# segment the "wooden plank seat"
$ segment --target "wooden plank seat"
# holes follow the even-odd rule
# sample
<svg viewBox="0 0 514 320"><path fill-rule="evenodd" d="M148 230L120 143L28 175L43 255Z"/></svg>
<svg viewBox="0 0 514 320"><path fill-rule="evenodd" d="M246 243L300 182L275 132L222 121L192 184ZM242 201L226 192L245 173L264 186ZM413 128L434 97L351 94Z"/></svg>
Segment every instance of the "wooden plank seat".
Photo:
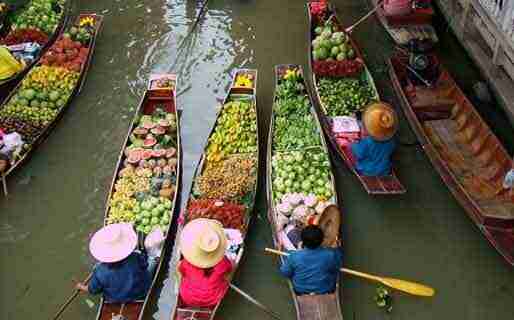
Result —
<svg viewBox="0 0 514 320"><path fill-rule="evenodd" d="M298 310L300 316L297 318L305 320L315 320L340 319L339 314L338 307L338 300L336 294L326 294L324 295L307 295L297 296Z"/></svg>
<svg viewBox="0 0 514 320"><path fill-rule="evenodd" d="M511 199L505 196L497 196L496 192L500 189L505 173L510 169L511 163L509 159L505 159L499 156L501 151L497 143L490 148L482 148L481 154L477 156L472 152L471 144L463 144L461 139L458 138L458 124L454 120L446 120L428 121L423 124L430 139L438 150L443 160L447 162L449 169L467 193L482 209L487 216L502 219L510 219L514 218L514 204ZM477 161L480 157L480 155L484 155L482 159Z"/></svg>

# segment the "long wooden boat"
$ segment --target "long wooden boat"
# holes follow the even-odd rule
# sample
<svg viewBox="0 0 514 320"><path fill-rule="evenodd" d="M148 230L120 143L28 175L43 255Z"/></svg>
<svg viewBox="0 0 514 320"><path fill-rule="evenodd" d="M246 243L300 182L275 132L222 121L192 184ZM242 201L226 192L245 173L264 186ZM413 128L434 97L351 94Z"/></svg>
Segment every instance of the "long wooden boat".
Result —
<svg viewBox="0 0 514 320"><path fill-rule="evenodd" d="M391 17L387 17L385 14L383 4L379 6L381 7L375 12L380 22L394 41L399 45L405 45L412 39L420 39L418 38L430 39L435 43L439 41L437 34L434 28L431 24L431 20L434 13L431 0L425 0L429 7L426 9L416 9L410 14L405 16ZM379 4L381 0L367 0L375 7Z"/></svg>
<svg viewBox="0 0 514 320"><path fill-rule="evenodd" d="M176 129L174 134L171 134L172 138L171 145L170 149L174 149L173 155L169 159L176 159L176 168L173 173L171 179L175 179L172 187L175 191L171 198L172 204L165 214L169 214L169 222L165 228L166 240L162 249L163 254L172 243L174 235L170 232L177 220L177 211L180 205L178 200L181 188L182 154L180 132L180 119L176 99L177 77L173 74L151 75L148 87L140 103L135 116L132 122L120 153L108 196L105 212L105 216L104 225L109 224L112 207L112 200L117 189L117 184L123 175L123 171L132 163L131 158L131 149L130 145L134 145L134 132L141 124L143 116L150 116L159 110L163 111L162 115L168 117L168 113L176 122ZM164 260L161 253L161 258L156 268L149 291L144 300L130 302L125 304L115 303L109 303L102 299L98 311L96 320L111 320L113 314L117 315L121 314L128 320L133 320L142 319L142 314L149 300L150 295L156 286L156 282L163 265ZM154 153L148 161L153 160L157 162L165 157ZM145 233L138 230L138 236L142 243L144 239ZM166 82L165 88L158 84ZM141 160L136 166L143 165Z"/></svg>
<svg viewBox="0 0 514 320"><path fill-rule="evenodd" d="M324 77L318 77L314 72L313 64L312 41L315 37L315 25L311 11L311 7L307 3L307 9L309 21L308 41L309 45L309 64L311 71L312 83L314 88L313 93L313 102L317 105L322 127L328 139L339 156L350 169L358 178L360 182L369 194L378 195L387 195L404 194L406 190L398 178L393 169L392 175L382 176L367 176L359 174L355 168L350 148L341 148L337 142L338 138L332 129L332 121L327 112L327 106L323 103L320 95L319 84ZM379 94L372 76L364 62L364 58L359 47L353 38L348 34L349 41L356 53L357 59L363 62L363 70L358 77L362 83L366 83L371 87L374 96L373 100L380 100ZM327 7L331 16L333 15L331 20L334 25L339 26L341 31L343 29L336 15L336 9L332 6Z"/></svg>
<svg viewBox="0 0 514 320"><path fill-rule="evenodd" d="M46 138L50 133L60 119L69 108L73 101L73 98L79 94L85 81L88 70L93 57L93 54L96 42L103 19L103 15L85 13L79 15L76 20L76 25L83 18L91 17L94 21L94 33L92 38L88 45L88 54L85 62L81 66L78 79L74 86L72 91L65 103L63 107L61 107L54 119L47 124L38 134L33 141L24 152L3 174L4 178L8 176L23 165L32 155L39 145L43 143ZM0 108L1 111L15 95L21 90L23 82L28 78L35 69L34 67L8 96L3 102ZM41 66L40 62L37 67Z"/></svg>
<svg viewBox="0 0 514 320"><path fill-rule="evenodd" d="M311 153L323 155L325 158L330 159L328 149L317 114L314 108L311 96L308 91L301 66L295 65L279 65L275 67L275 88L274 107L271 114L270 127L268 136L267 155L267 170L266 168L267 186L268 218L271 226L275 249L279 250L283 250L287 249L284 244L280 235L281 232L278 227L278 217L277 204L281 195L274 188L274 179L277 175L276 168L273 164L274 160L277 155L291 154L291 151L285 152L276 149L274 144L275 128L275 105L277 101L277 95L278 87L283 81L284 76L288 70L297 70L302 78L305 93L308 97L310 105L310 112L313 120L316 124L321 142L320 146L295 150L292 152L299 152L303 154ZM301 320L309 319L310 320L343 319L341 305L339 280L335 292L330 294L316 295L297 295L293 289L292 283L288 281L296 312L296 319ZM328 167L327 183L331 186L332 194L326 201L333 204L338 204L338 200L336 190L336 186L329 160Z"/></svg>
<svg viewBox="0 0 514 320"><path fill-rule="evenodd" d="M8 79L0 80L0 100L5 98L10 89L14 88L15 85L29 72L31 68L37 64L39 60L45 53L54 43L59 37L62 33L69 20L70 17L71 1L66 1L62 7L63 13L56 28L52 34L48 36L48 41L44 44L39 52L37 57L32 61L21 71L9 78Z"/></svg>
<svg viewBox="0 0 514 320"><path fill-rule="evenodd" d="M497 195L506 173L513 165L513 161L497 138L472 105L444 67L441 67L441 75L432 88L417 87L409 80L406 67L408 59L403 53L399 53L388 60L390 76L395 90L400 98L402 107L410 124L422 145L425 152L446 185L471 218L491 243L510 265L514 265L514 194Z"/></svg>
<svg viewBox="0 0 514 320"><path fill-rule="evenodd" d="M184 210L179 222L175 247L173 261L179 262L182 258L180 252L180 235L183 228L188 221L188 210L194 201L200 199L208 199L202 197L199 193L197 187L199 179L206 168L211 165L210 160L208 160L208 149L211 141L214 141L213 137L224 113L224 108L229 102L240 101L250 103L252 109L255 113L255 117L253 125L255 126L255 140L258 144L258 113L256 96L257 74L257 70L251 69L237 69L234 74L232 83L228 93L225 98L209 137L207 144L196 168L189 197L187 201L186 210ZM220 199L209 199L219 201L220 200L224 202L244 204L244 216L241 231L243 242L237 251L234 263L235 265L234 269L230 276L230 281L232 281L234 275L241 262L244 253L245 245L245 240L255 205L255 196L257 191L258 181L258 160L259 158L258 145L256 145L255 152L243 154L239 153L233 153L224 157L221 161L225 161L231 157L249 156L256 161L251 173L255 178L253 189L239 201ZM179 294L179 288L180 284L177 280L177 286L172 298L173 311L171 315L171 320L177 320L214 319L217 311L223 301L223 298L214 308L198 308L185 305L181 300ZM244 76L252 79L251 85L244 87L237 86L239 76Z"/></svg>

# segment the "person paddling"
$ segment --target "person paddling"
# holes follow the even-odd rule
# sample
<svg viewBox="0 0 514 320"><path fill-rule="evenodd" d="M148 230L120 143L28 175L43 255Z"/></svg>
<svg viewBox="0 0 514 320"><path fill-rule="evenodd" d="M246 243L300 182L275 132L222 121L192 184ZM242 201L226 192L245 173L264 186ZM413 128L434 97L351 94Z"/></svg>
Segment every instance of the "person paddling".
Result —
<svg viewBox="0 0 514 320"><path fill-rule="evenodd" d="M295 293L299 295L314 294L327 294L335 291L337 280L339 276L342 265L343 255L340 247L335 248L323 247L321 246L324 240L324 231L318 226L314 225L310 225L301 230L301 237L303 249L288 251L289 256L285 257L280 268L281 274L291 280ZM336 210L338 209L334 206L328 210Z"/></svg>
<svg viewBox="0 0 514 320"><path fill-rule="evenodd" d="M153 270L155 266L155 257L152 256L150 265L148 262L146 253L142 253L136 250L138 239L137 235L131 224L125 223L118 223L105 226L94 234L90 242L89 247L90 251L94 258L100 262L95 267L89 284L82 283L78 283L75 288L81 291L92 294L98 294L102 293L104 298L107 302L122 303L143 299L146 295L150 287ZM145 241L145 245L149 251L156 252L155 248L160 246L165 238L152 236L152 241Z"/></svg>
<svg viewBox="0 0 514 320"><path fill-rule="evenodd" d="M368 134L368 136L355 143L351 147L352 153L356 161L356 169L361 175L370 176L381 176L390 175L392 170L392 156L396 147L394 136L397 130L398 122L397 116L393 108L386 104L381 102L377 102L372 104L365 109L362 119L364 127Z"/></svg>
<svg viewBox="0 0 514 320"><path fill-rule="evenodd" d="M223 298L229 287L228 276L233 269L233 263L225 256L225 252L227 245L227 239L223 227L218 221L209 219L200 218L191 221L184 228L181 233L180 240L180 248L183 258L177 267L181 279L179 293L183 305L191 307L204 307L208 308L213 307Z"/></svg>

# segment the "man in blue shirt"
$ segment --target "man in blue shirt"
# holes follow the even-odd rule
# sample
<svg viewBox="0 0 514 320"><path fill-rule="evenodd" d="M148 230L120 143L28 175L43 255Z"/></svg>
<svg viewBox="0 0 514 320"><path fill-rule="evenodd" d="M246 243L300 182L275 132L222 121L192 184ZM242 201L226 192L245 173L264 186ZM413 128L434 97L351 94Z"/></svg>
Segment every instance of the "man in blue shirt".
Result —
<svg viewBox="0 0 514 320"><path fill-rule="evenodd" d="M143 299L146 295L150 287L152 274L148 269L147 256L135 250L137 246L137 235L130 224L121 223L119 224L111 224L99 230L92 238L90 244L90 252L100 263L96 265L89 284L78 283L75 289L92 294L98 294L102 293L104 298L107 302L122 303Z"/></svg>
<svg viewBox="0 0 514 320"><path fill-rule="evenodd" d="M291 278L295 292L300 295L309 294L325 294L334 292L342 264L342 252L340 248L327 248L321 247L324 237L322 229L317 226L310 225L302 230L301 237L304 249L295 251L289 251L289 256L285 257L283 263L280 268L280 272L286 277Z"/></svg>
<svg viewBox="0 0 514 320"><path fill-rule="evenodd" d="M381 176L390 175L392 170L392 156L396 145L394 138L398 123L396 114L393 108L386 104L380 102L373 104L366 109L363 116L363 124L369 136L362 139L358 142L353 144L351 148L356 161L355 169L362 175L367 176Z"/></svg>

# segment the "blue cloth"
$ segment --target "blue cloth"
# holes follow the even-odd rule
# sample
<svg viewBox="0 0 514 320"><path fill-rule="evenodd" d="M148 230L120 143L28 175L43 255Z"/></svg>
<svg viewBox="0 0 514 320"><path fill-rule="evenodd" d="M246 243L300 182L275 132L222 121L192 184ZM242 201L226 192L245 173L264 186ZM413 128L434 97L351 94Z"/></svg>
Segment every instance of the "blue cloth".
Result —
<svg viewBox="0 0 514 320"><path fill-rule="evenodd" d="M336 283L340 273L339 269L342 267L343 254L340 248L320 248L314 249L306 249L295 251L289 251L289 255L284 260L280 268L280 272L286 277L290 278L293 284L294 289L297 294L311 294L309 293L324 294L334 292L336 287Z"/></svg>
<svg viewBox="0 0 514 320"><path fill-rule="evenodd" d="M148 264L145 255L134 251L131 255L122 261L114 264L108 264L102 263L98 264L94 270L91 280L88 286L89 293L94 294L103 293L104 299L109 302L123 303L145 298L151 284L151 274L148 270Z"/></svg>
<svg viewBox="0 0 514 320"><path fill-rule="evenodd" d="M351 145L352 152L356 159L356 170L361 174L367 176L383 176L391 174L392 160L392 155L396 146L394 138L384 141L377 141L369 136Z"/></svg>

